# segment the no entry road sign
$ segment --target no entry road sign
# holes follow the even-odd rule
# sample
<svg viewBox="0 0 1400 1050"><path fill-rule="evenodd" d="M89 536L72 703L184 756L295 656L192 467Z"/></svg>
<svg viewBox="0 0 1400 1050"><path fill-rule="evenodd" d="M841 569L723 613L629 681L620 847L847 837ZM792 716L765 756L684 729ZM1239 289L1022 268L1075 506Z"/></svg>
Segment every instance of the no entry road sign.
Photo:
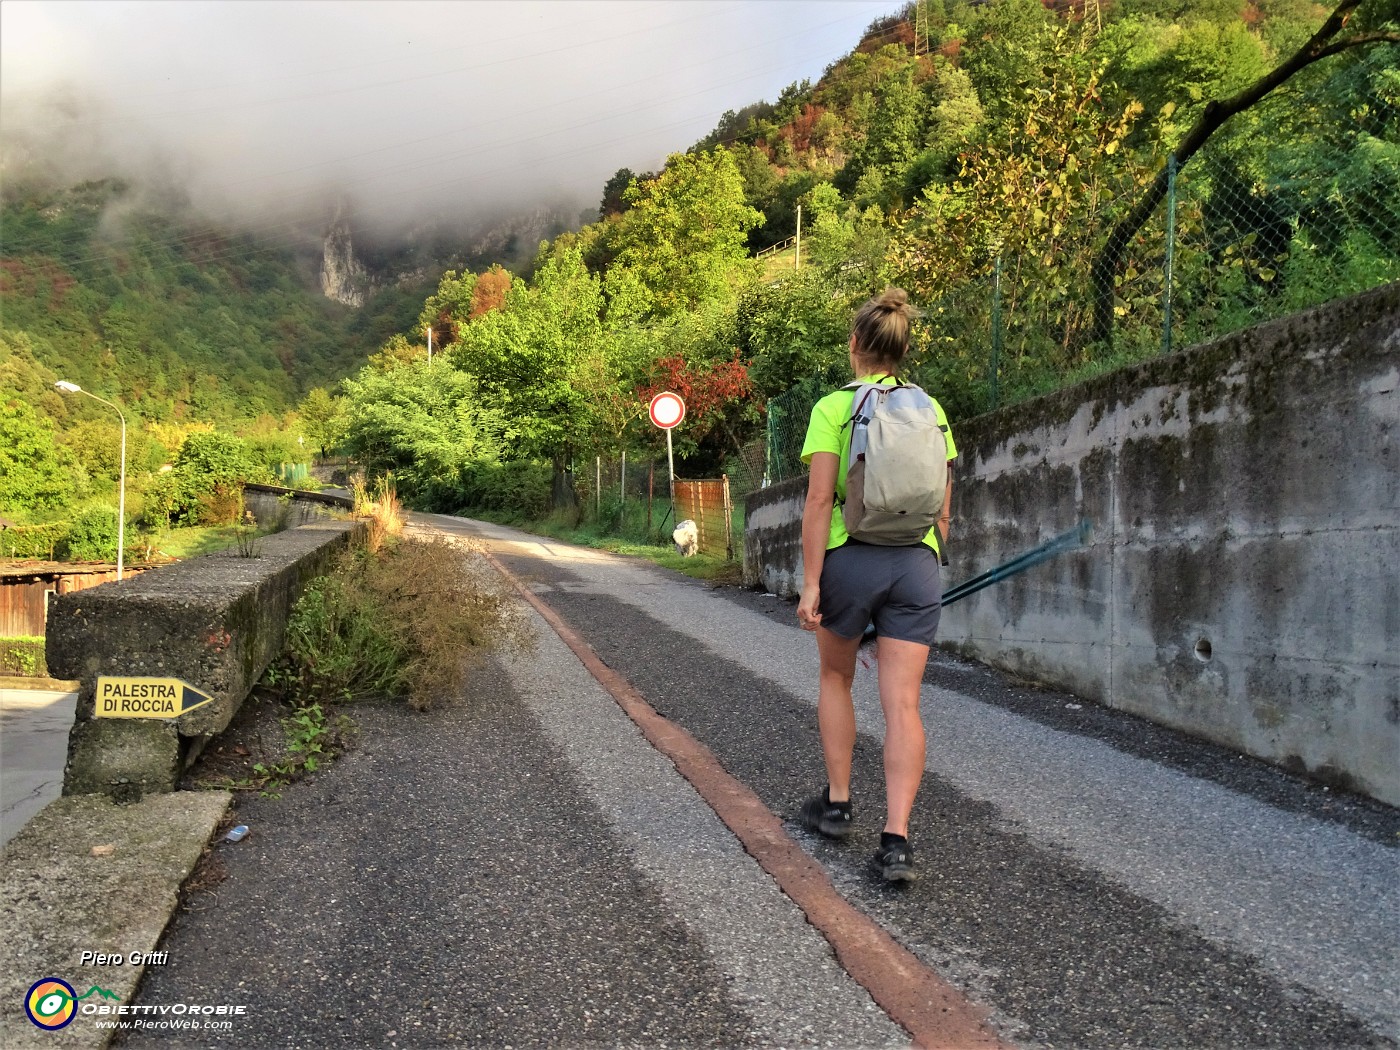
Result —
<svg viewBox="0 0 1400 1050"><path fill-rule="evenodd" d="M652 398L649 408L650 418L654 425L664 430L671 430L683 420L685 413L685 404L681 397L674 393L667 391L659 393Z"/></svg>

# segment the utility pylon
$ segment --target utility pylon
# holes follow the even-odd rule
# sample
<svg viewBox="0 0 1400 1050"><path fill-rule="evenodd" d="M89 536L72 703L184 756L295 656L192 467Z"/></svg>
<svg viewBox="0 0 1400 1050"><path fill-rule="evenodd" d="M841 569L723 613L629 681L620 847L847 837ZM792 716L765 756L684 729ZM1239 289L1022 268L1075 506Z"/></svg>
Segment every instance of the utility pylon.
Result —
<svg viewBox="0 0 1400 1050"><path fill-rule="evenodd" d="M914 41L914 52L916 57L929 53L929 35L930 31L929 16L925 0L915 0L914 5L915 10Z"/></svg>

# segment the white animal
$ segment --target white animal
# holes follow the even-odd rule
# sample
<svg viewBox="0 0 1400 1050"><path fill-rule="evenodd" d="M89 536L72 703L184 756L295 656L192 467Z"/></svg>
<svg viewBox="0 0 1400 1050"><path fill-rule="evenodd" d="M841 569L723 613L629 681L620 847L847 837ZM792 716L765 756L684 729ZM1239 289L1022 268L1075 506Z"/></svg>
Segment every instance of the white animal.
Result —
<svg viewBox="0 0 1400 1050"><path fill-rule="evenodd" d="M678 553L686 557L694 556L698 550L698 530L694 521L687 519L679 523L673 532L673 539Z"/></svg>

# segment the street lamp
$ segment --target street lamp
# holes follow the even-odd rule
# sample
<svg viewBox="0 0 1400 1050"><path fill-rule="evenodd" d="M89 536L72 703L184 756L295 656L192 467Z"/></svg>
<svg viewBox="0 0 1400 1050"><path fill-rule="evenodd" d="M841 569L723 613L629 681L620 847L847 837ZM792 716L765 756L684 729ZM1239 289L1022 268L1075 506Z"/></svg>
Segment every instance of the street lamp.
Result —
<svg viewBox="0 0 1400 1050"><path fill-rule="evenodd" d="M111 407L117 412L121 422L121 448L119 494L119 514L117 552L117 581L123 580L124 530L124 507L126 460L126 421L120 407L113 403L84 390L76 384L61 380L54 384L55 388L65 393L81 393Z"/></svg>

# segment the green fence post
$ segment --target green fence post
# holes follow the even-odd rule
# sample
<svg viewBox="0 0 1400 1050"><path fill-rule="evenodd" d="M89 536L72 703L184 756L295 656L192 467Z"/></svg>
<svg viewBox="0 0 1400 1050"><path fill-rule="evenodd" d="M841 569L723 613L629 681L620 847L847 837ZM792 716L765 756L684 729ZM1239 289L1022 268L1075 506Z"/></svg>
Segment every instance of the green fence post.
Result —
<svg viewBox="0 0 1400 1050"><path fill-rule="evenodd" d="M780 480L777 467L777 449L775 431L776 399L770 399L767 403L765 463L765 487Z"/></svg>
<svg viewBox="0 0 1400 1050"><path fill-rule="evenodd" d="M999 254L995 259L994 272L994 290L992 316L992 356L990 366L991 407L994 411L999 406L999 362L1003 341L1001 312L1002 304L1001 282L1002 278L1002 259Z"/></svg>
<svg viewBox="0 0 1400 1050"><path fill-rule="evenodd" d="M1175 154L1168 157L1168 180L1166 214L1164 291L1163 308L1163 330L1162 353L1170 353L1172 344L1172 312L1174 248L1176 216L1176 180L1178 168Z"/></svg>

